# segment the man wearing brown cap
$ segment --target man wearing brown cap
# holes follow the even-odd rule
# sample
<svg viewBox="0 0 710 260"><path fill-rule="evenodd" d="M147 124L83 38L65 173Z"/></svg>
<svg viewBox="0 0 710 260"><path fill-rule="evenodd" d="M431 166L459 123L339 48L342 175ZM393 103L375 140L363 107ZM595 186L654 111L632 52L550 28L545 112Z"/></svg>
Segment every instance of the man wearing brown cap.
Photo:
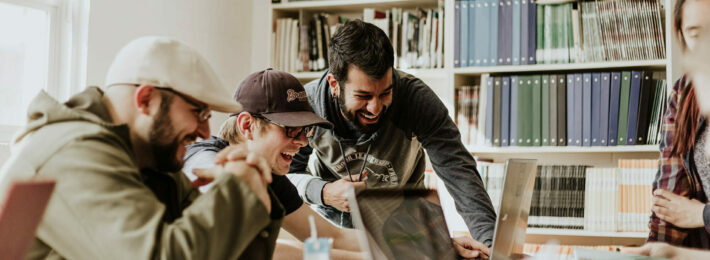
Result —
<svg viewBox="0 0 710 260"><path fill-rule="evenodd" d="M198 176L203 178L207 176L193 174L194 169L214 167L214 159L218 152L230 145L244 144L252 151L257 152L265 158L272 170L273 180L269 186L274 192L278 200L284 207L286 215L283 222L283 228L302 242L310 236L308 216L314 215L318 236L334 238L332 259L360 259L359 248L354 230L338 228L321 217L306 205L299 196L295 187L285 176L289 169L293 154L308 144L307 137L311 136L315 127L332 128L332 124L313 113L307 99L305 90L299 81L288 73L271 69L267 69L249 75L240 84L235 92L234 99L243 105L243 111L238 114L233 114L222 124L219 137L214 137L188 146L183 171L192 180L199 180ZM302 246L285 243L276 243L275 258L283 257L302 258ZM211 183L200 188L204 193L210 188Z"/></svg>
<svg viewBox="0 0 710 260"><path fill-rule="evenodd" d="M200 195L180 170L183 164L184 146L199 137L208 138L210 109L237 114L241 105L229 98L229 94L206 61L194 50L179 41L158 37L144 37L132 41L119 52L109 70L104 89L90 87L62 104L42 92L34 99L29 108L27 124L13 142L13 153L0 172L1 195L13 179L34 178L56 179L56 187L26 258L86 259L270 259L283 213L281 206L271 202L274 196L265 186L271 181L270 168L260 156L234 148L220 155L220 164L210 171L220 173L209 191ZM227 157L236 160L224 162Z"/></svg>
<svg viewBox="0 0 710 260"><path fill-rule="evenodd" d="M351 226L347 197L344 192L351 187L366 182L368 187L388 187L423 186L426 156L428 156L436 173L446 186L455 201L456 208L466 223L473 238L481 243L473 243L473 248L486 255L492 242L496 216L489 197L476 170L476 162L461 142L459 130L449 116L446 108L434 92L418 78L393 68L394 51L387 35L378 27L360 20L352 20L341 26L334 34L328 47L329 70L319 79L304 85L314 112L334 124L333 130L317 129L308 146L303 148L294 157L288 176L297 188L304 201L318 206L318 212L335 223L344 226ZM358 177L367 172L367 177Z"/></svg>

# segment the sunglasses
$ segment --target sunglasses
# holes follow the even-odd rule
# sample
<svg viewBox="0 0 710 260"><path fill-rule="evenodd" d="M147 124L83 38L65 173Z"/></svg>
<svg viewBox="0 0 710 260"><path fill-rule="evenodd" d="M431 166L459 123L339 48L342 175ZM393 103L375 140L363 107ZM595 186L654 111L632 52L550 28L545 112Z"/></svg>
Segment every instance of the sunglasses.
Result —
<svg viewBox="0 0 710 260"><path fill-rule="evenodd" d="M190 110L197 114L198 122L205 122L211 118L211 110L208 105L199 103L192 98L185 95L170 88L164 87L158 87L154 86L157 90L165 91L178 96L184 100L187 103L197 108ZM138 84L115 84L107 86L109 87L119 85L127 85L137 87L141 86Z"/></svg>
<svg viewBox="0 0 710 260"><path fill-rule="evenodd" d="M205 122L211 118L211 109L207 105L198 103L198 102L187 96L170 88L166 88L156 87L158 89L162 91L166 91L176 95L183 99L187 103L197 108L190 110L197 114L198 122Z"/></svg>
<svg viewBox="0 0 710 260"><path fill-rule="evenodd" d="M252 116L256 118L258 118L270 123L278 126L285 129L287 137L297 139L295 138L299 138L302 134L305 134L305 137L309 138L313 136L315 131L315 126L295 127L284 126L284 125L274 122L263 116L258 114L253 114Z"/></svg>

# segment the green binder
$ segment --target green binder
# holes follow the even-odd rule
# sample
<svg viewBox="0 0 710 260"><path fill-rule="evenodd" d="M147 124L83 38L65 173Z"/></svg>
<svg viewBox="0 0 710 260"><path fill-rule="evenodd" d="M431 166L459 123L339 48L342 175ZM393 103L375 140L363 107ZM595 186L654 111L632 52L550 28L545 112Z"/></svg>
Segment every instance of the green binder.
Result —
<svg viewBox="0 0 710 260"><path fill-rule="evenodd" d="M549 79L549 75L541 75L541 81L542 85L541 98L542 102L541 111L541 125L542 129L541 132L541 146L549 146L550 144L549 140L550 136L550 102Z"/></svg>
<svg viewBox="0 0 710 260"><path fill-rule="evenodd" d="M541 146L542 142L542 125L541 127L542 120L541 116L542 110L542 102L541 98L542 94L541 85L541 75L534 75L536 76L531 76L529 82L532 82L532 96L532 132L533 146Z"/></svg>
<svg viewBox="0 0 710 260"><path fill-rule="evenodd" d="M628 115L628 111L630 91L631 73L630 71L622 71L621 84L619 112L618 131L617 144L620 145L626 144L627 129Z"/></svg>

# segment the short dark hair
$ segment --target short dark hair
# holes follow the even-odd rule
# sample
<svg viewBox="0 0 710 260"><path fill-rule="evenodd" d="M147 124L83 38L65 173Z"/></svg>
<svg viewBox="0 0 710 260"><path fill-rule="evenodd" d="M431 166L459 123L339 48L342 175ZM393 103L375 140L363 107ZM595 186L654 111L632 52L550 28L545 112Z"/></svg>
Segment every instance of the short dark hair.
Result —
<svg viewBox="0 0 710 260"><path fill-rule="evenodd" d="M356 19L347 22L338 29L332 37L328 51L328 59L330 70L337 82L347 82L347 73L350 65L355 66L364 72L372 79L381 79L389 69L393 67L394 61L394 51L389 39L383 30L372 24Z"/></svg>

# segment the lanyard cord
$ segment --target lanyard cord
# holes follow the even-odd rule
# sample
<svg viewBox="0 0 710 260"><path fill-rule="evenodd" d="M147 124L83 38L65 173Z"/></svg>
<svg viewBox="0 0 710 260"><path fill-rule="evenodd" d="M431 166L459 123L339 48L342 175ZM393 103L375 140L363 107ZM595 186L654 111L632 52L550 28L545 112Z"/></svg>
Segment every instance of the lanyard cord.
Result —
<svg viewBox="0 0 710 260"><path fill-rule="evenodd" d="M364 171L369 154L372 144L371 142L368 146L361 168L359 172L358 181L362 181L362 174ZM348 162L347 162L342 145L343 144L339 141L338 140L339 147L345 166L346 171L351 182L355 182L354 181L347 165Z"/></svg>

